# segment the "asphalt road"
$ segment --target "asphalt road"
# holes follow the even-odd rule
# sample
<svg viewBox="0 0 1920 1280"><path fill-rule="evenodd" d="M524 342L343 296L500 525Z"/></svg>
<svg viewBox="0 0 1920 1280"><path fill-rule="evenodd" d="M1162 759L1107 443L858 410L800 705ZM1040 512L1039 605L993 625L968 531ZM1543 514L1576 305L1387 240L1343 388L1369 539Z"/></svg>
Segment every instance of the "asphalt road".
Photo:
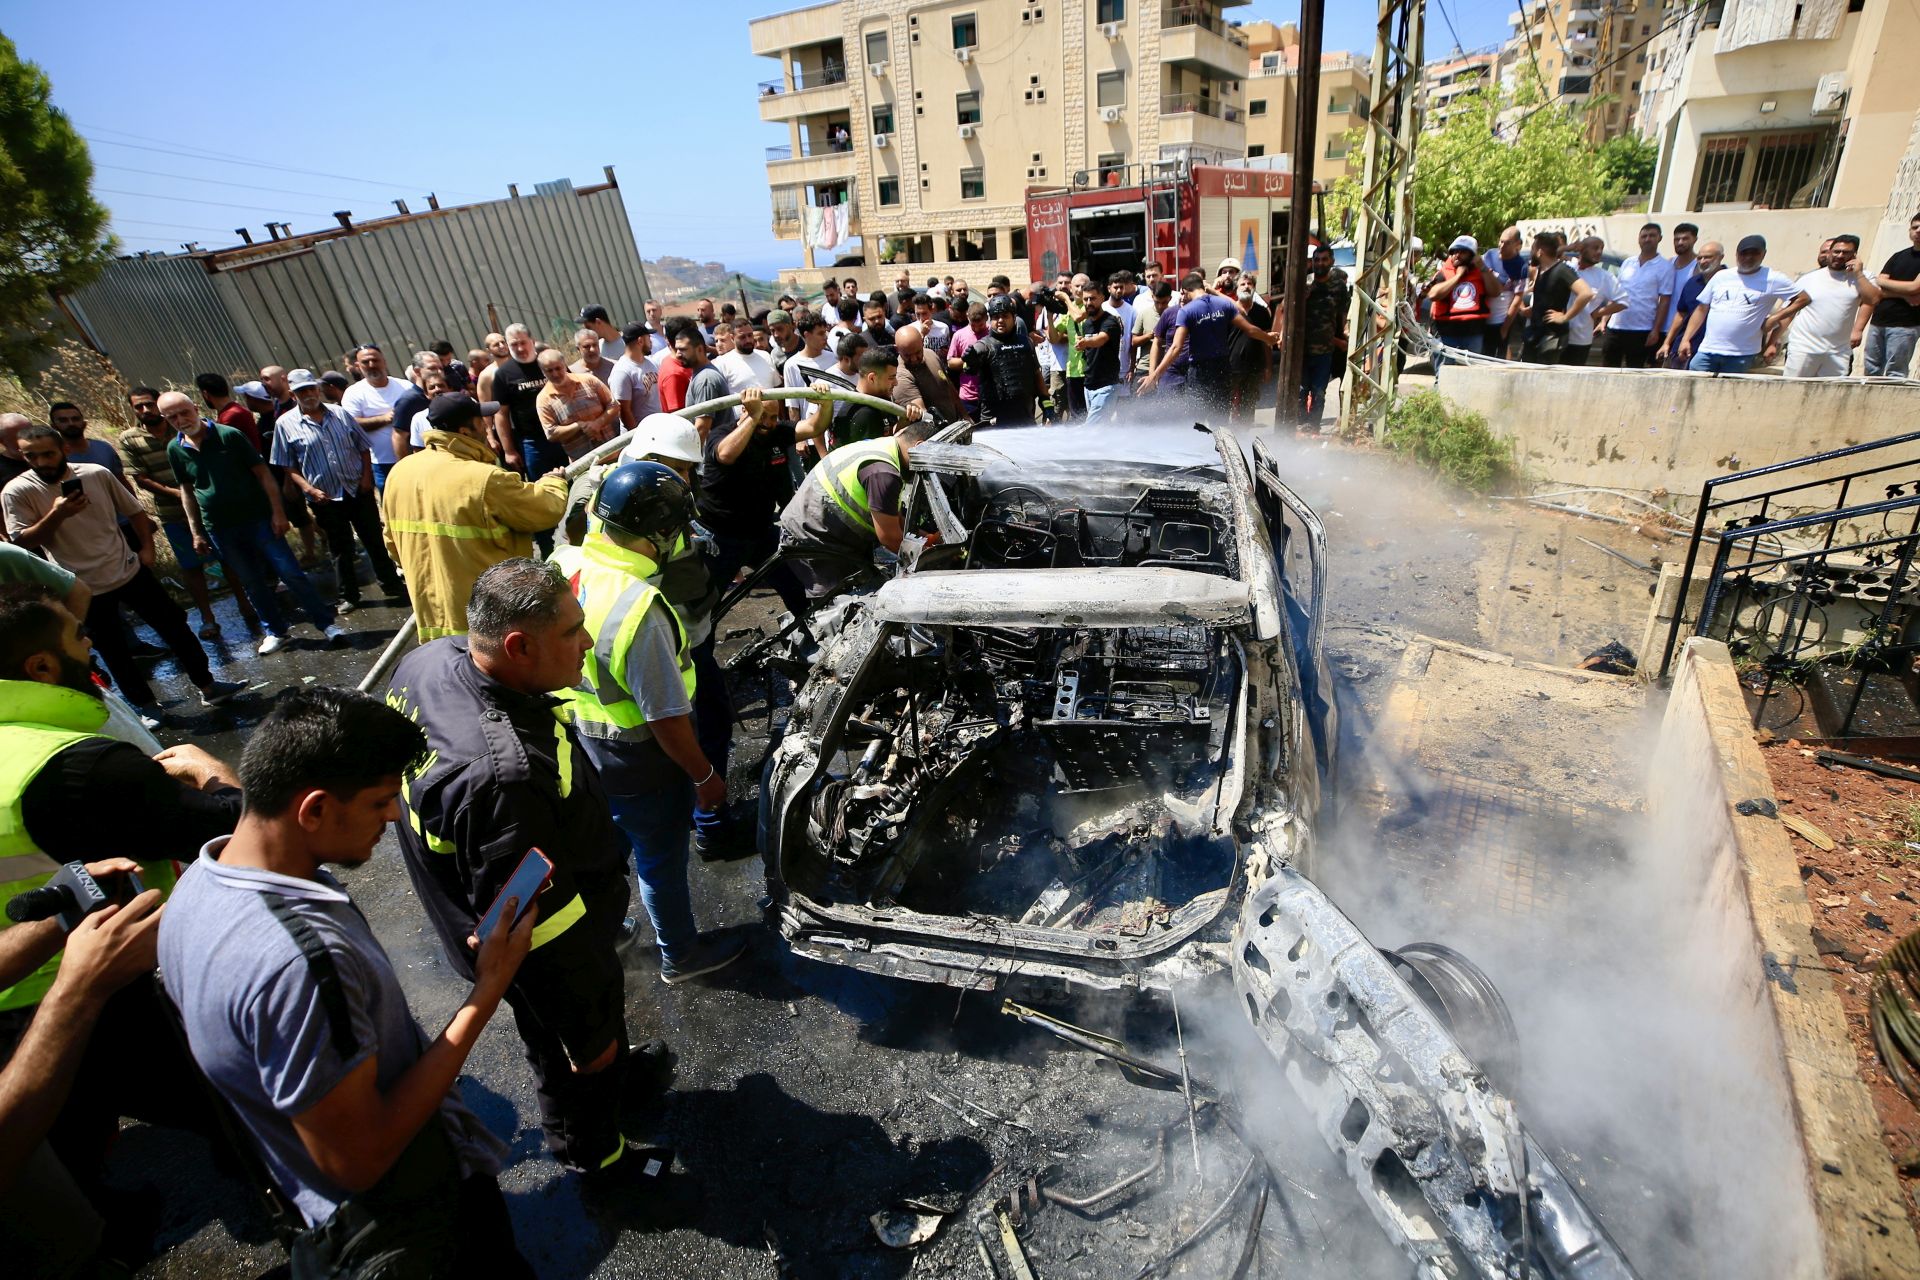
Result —
<svg viewBox="0 0 1920 1280"><path fill-rule="evenodd" d="M629 1033L669 1040L678 1054L677 1082L664 1107L635 1117L628 1136L662 1138L709 1191L701 1219L674 1232L646 1233L584 1210L573 1182L543 1156L530 1078L508 1018L497 1019L471 1058L462 1090L479 1115L513 1145L503 1184L520 1245L542 1276L813 1277L983 1276L975 1224L984 1223L1001 1274L1010 1274L991 1211L1031 1179L1079 1196L1145 1164L1165 1135L1165 1168L1095 1216L1048 1204L1020 1232L1036 1272L1046 1278L1132 1276L1214 1215L1249 1157L1212 1110L1189 1129L1181 1096L1128 1084L1110 1066L1000 1015L997 997L924 988L794 959L759 923L763 882L757 856L694 866L694 901L703 926L737 925L753 932L750 957L704 985L667 989L650 954L636 955L628 971ZM1393 462L1312 442L1287 453L1300 492L1325 515L1333 542L1332 620L1338 627L1413 630L1474 643L1490 631L1479 599L1488 546L1513 527L1508 512L1411 489ZM1225 991L1182 1010L1197 1079L1236 1097L1242 1125L1288 1154L1289 1177L1266 1214L1260 1247L1267 1273L1404 1276L1407 1264L1388 1248L1314 1135L1300 1132L1297 1106ZM199 1139L134 1126L123 1135L115 1173L121 1188L154 1192L163 1207L162 1252L141 1274L159 1277L238 1277L269 1274L283 1263L245 1189L215 1171ZM234 760L278 691L305 683L355 684L403 616L397 609L368 608L351 617L352 646L330 651L309 637L270 659L231 649L217 672L252 686L230 710L180 712L165 733ZM396 962L416 1015L431 1030L449 1015L465 989L443 962L389 838L367 865L342 876ZM1071 1016L1167 1062L1177 1055L1168 1011L1107 1006L1071 1010ZM1226 1276L1246 1243L1253 1196L1244 1194L1170 1274ZM909 1252L881 1244L869 1217L909 1200L953 1210L930 1241ZM767 721L758 690L742 689L731 793L750 796ZM1592 639L1551 629L1545 600L1530 657L1562 661L1606 640L1620 619L1591 619ZM176 698L192 691L162 663L156 683ZM1372 674L1348 664L1363 703Z"/></svg>

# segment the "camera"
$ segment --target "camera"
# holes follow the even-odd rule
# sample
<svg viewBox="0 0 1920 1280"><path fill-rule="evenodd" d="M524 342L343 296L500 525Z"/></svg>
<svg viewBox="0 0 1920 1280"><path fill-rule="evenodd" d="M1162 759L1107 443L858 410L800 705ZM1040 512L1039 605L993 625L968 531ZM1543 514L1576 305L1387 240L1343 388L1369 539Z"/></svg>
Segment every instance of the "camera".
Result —
<svg viewBox="0 0 1920 1280"><path fill-rule="evenodd" d="M125 905L146 888L136 873L115 874L106 878L111 891L92 875L80 861L65 864L45 885L19 894L6 903L6 915L12 923L25 923L58 917L64 932L70 932L87 916L110 904Z"/></svg>

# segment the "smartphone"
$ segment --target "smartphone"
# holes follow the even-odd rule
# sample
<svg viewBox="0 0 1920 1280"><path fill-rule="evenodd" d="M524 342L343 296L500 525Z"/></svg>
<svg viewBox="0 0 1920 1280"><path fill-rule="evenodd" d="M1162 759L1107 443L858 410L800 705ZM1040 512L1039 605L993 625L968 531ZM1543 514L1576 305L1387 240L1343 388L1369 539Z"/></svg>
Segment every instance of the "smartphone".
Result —
<svg viewBox="0 0 1920 1280"><path fill-rule="evenodd" d="M82 493L83 487L83 480L77 476L71 476L61 481L60 490L63 495L74 495Z"/></svg>
<svg viewBox="0 0 1920 1280"><path fill-rule="evenodd" d="M506 925L511 929L532 905L551 877L553 864L538 848L530 848L477 925L476 936L483 944L500 924L506 901L510 897L518 899L515 918Z"/></svg>

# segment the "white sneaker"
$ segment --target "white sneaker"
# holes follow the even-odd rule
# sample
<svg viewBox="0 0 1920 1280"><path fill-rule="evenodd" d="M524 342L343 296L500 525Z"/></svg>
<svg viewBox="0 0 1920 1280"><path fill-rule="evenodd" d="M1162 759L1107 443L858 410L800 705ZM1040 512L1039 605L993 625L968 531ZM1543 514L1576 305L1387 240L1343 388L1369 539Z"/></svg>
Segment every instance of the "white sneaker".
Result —
<svg viewBox="0 0 1920 1280"><path fill-rule="evenodd" d="M257 653L262 656L270 655L279 651L284 647L286 642L284 638L278 635L269 633L263 639L257 647Z"/></svg>
<svg viewBox="0 0 1920 1280"><path fill-rule="evenodd" d="M324 628L324 635L329 644L338 644L346 642L349 634L337 623Z"/></svg>

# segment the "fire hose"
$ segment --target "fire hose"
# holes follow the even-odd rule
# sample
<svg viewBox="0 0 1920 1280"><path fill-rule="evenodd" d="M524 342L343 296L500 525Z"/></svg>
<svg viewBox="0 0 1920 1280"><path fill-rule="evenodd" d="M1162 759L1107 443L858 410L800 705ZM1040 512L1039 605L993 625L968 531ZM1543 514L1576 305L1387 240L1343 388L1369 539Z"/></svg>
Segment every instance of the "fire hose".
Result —
<svg viewBox="0 0 1920 1280"><path fill-rule="evenodd" d="M803 400L821 404L843 402L875 409L897 417L905 416L905 407L888 400L834 387L826 387L821 390L806 388L782 388L763 391L763 398L769 400ZM360 692L370 692L386 679L415 639L414 615L410 613L398 631L357 686ZM598 463L619 453L632 437L633 431L624 431L569 464L562 474L570 481L585 473ZM675 415L690 419L717 413L737 406L743 401L740 395L735 394L687 406Z"/></svg>

